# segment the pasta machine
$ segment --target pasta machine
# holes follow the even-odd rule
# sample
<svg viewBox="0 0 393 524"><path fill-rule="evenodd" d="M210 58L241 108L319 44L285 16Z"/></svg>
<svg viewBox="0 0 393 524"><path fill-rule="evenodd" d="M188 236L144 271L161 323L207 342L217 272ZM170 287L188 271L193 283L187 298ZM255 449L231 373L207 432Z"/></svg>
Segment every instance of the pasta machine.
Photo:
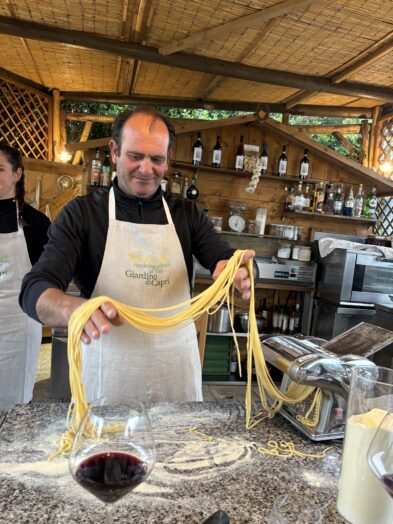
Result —
<svg viewBox="0 0 393 524"><path fill-rule="evenodd" d="M343 438L344 434L346 414L346 409L352 371L356 368L361 369L373 376L377 371L376 365L365 356L349 354L345 355L338 355L322 347L326 341L311 337L298 338L280 335L267 337L265 334L261 339L262 350L266 361L283 373L280 386L281 391L286 391L291 382L313 387L321 388L322 396L318 423L313 427L306 424L301 420L310 408L313 398L313 394L304 401L296 404L284 404L279 412L304 434L315 441Z"/></svg>

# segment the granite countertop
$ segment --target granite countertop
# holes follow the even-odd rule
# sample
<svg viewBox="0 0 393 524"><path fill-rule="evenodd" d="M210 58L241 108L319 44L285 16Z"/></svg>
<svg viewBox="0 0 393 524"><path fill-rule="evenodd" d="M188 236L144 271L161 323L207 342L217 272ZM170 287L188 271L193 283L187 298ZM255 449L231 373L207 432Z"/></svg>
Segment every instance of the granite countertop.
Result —
<svg viewBox="0 0 393 524"><path fill-rule="evenodd" d="M157 463L148 481L119 501L113 508L113 519L115 523L172 524L199 524L218 509L224 510L230 517L231 524L262 523L346 523L335 510L342 443L313 443L281 417L262 421L255 429L248 431L245 427L244 402L224 400L203 403L169 404L153 407L150 411L157 447ZM50 523L79 524L104 522L104 506L92 495L76 484L69 474L67 460L61 457L49 463L46 457L57 448L59 437L64 430L67 408L66 404L31 404L24 406L16 406L7 416L0 427L0 523ZM292 441L297 450L309 453L319 453L328 446L332 446L324 459L272 457L258 453L258 447L266 446L269 440ZM273 505L281 496L287 496L291 509L288 520L271 519ZM203 440L188 430L194 425L204 433L218 438L214 441ZM314 516L307 520L304 510L314 511ZM322 512L322 519L317 518L318 511Z"/></svg>

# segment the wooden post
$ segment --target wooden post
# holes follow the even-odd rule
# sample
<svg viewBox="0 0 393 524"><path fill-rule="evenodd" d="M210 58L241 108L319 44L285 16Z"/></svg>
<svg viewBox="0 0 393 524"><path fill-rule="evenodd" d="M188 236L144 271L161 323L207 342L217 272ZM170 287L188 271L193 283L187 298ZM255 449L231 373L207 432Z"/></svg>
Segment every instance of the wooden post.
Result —
<svg viewBox="0 0 393 524"><path fill-rule="evenodd" d="M282 116L282 123L288 125L289 125L289 116L290 116L288 112L284 112Z"/></svg>
<svg viewBox="0 0 393 524"><path fill-rule="evenodd" d="M378 165L379 155L378 153L379 149L379 120L381 109L379 106L373 108L372 124L370 136L369 153L369 167L378 169Z"/></svg>
<svg viewBox="0 0 393 524"><path fill-rule="evenodd" d="M83 128L80 139L80 143L88 140L88 137L92 126L92 122L90 121L86 121ZM81 157L81 150L77 150L75 154L73 159L72 164L79 164Z"/></svg>
<svg viewBox="0 0 393 524"><path fill-rule="evenodd" d="M65 150L65 146L67 142L66 123L65 113L64 111L60 111L60 152L66 151Z"/></svg>
<svg viewBox="0 0 393 524"><path fill-rule="evenodd" d="M53 89L52 93L53 103L53 126L52 130L53 140L53 157L54 161L59 161L60 145L61 141L60 120L60 95L58 89Z"/></svg>
<svg viewBox="0 0 393 524"><path fill-rule="evenodd" d="M362 164L367 167L369 166L369 134L370 128L369 123L367 119L363 119L361 124L361 128L362 150L363 155Z"/></svg>

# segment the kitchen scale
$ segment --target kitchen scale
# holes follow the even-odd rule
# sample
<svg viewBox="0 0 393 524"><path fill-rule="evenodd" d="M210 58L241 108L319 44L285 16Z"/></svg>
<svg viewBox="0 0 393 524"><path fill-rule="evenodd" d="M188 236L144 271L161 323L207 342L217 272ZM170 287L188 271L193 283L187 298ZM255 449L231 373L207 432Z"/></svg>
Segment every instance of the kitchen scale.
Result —
<svg viewBox="0 0 393 524"><path fill-rule="evenodd" d="M286 260L282 259L278 260L274 257L261 257L257 256L254 259L258 269L258 275L255 282L268 282L272 283L277 282L283 283L294 282L299 285L312 286L314 285L316 272L316 264L312 262L306 262L294 260Z"/></svg>

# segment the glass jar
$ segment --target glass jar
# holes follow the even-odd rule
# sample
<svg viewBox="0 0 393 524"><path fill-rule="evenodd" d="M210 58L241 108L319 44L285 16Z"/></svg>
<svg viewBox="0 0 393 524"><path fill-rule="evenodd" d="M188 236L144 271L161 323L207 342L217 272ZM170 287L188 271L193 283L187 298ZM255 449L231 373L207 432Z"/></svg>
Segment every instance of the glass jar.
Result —
<svg viewBox="0 0 393 524"><path fill-rule="evenodd" d="M370 371L353 368L347 411L346 426L337 504L337 508L341 515L352 524L391 524L393 512L393 500L389 496L371 470L368 464L367 457L368 448L379 424L386 412L393 409L393 370L381 367L372 367L370 362Z"/></svg>
<svg viewBox="0 0 393 524"><path fill-rule="evenodd" d="M291 245L289 244L284 243L280 245L277 252L277 257L280 258L285 259L289 259L291 255Z"/></svg>
<svg viewBox="0 0 393 524"><path fill-rule="evenodd" d="M258 235L259 233L259 227L260 225L258 220L248 220L248 233L251 234Z"/></svg>
<svg viewBox="0 0 393 524"><path fill-rule="evenodd" d="M217 216L215 216L211 218L211 220L212 222L215 230L219 232L223 231L222 230L223 217Z"/></svg>
<svg viewBox="0 0 393 524"><path fill-rule="evenodd" d="M302 247L298 245L294 245L292 248L292 259L297 260L299 260L299 255L300 247Z"/></svg>
<svg viewBox="0 0 393 524"><path fill-rule="evenodd" d="M306 262L309 262L311 259L311 247L307 246L299 246L298 259L298 260Z"/></svg>

